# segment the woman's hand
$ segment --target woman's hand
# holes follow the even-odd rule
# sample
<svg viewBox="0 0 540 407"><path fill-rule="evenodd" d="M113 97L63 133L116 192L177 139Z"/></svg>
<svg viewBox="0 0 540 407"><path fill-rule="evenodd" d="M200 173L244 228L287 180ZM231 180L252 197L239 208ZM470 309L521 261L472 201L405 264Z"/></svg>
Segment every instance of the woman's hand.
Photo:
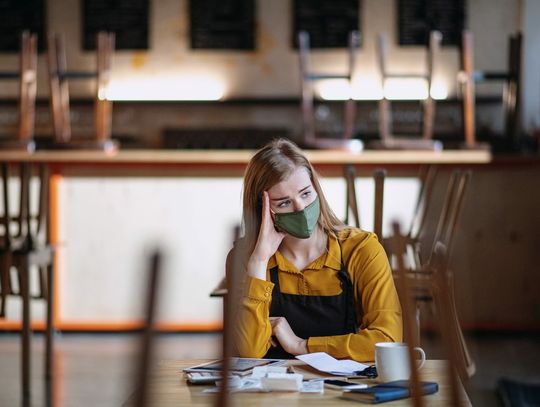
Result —
<svg viewBox="0 0 540 407"><path fill-rule="evenodd" d="M282 317L269 317L272 328L272 335L275 336L285 351L293 355L308 354L307 344L307 340L298 337L292 330L286 318Z"/></svg>
<svg viewBox="0 0 540 407"><path fill-rule="evenodd" d="M258 236L257 242L248 262L247 271L250 276L264 280L266 280L266 269L268 261L272 255L276 252L286 234L277 231L275 228L274 223L270 209L270 205L268 192L264 190L262 200L262 216L261 225Z"/></svg>

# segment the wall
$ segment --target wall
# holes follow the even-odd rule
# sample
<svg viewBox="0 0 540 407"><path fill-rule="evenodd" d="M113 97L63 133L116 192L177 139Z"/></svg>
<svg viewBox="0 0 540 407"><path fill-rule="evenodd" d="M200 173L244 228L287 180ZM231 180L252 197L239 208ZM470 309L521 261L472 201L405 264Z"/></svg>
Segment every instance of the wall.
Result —
<svg viewBox="0 0 540 407"><path fill-rule="evenodd" d="M258 49L254 52L189 50L189 23L187 19L188 7L187 0L152 0L150 4L150 49L146 51L119 51L115 53L113 67L113 82L134 77L146 79L160 77L178 78L193 75L210 77L223 82L225 89L224 98L266 98L297 97L300 91L298 58L291 46L291 0L256 1ZM507 36L519 27L518 3L510 0L470 0L467 6L470 29L475 33L475 64L479 69L502 70L506 68L506 46ZM374 47L376 35L380 32L387 32L391 39L396 39L396 2L392 0L363 0L362 4L361 21L363 44L358 56L358 66L357 75L370 81L377 81ZM47 26L50 32L64 33L66 39L68 67L75 70L93 69L94 65L94 54L81 51L80 2L61 0L48 0L47 5ZM400 72L406 71L421 72L424 68L418 61L424 61L425 53L421 47L399 47L391 40L389 44L390 69ZM457 49L444 47L436 70L436 77L448 87L450 96L456 94L456 81L455 76L459 63ZM346 50L321 50L313 52L313 66L322 71L339 71L346 66ZM45 60L43 54L39 61L39 83L38 96L46 97L48 93L45 69ZM72 96L77 97L87 97L91 95L91 85L78 83L72 86ZM17 56L2 54L0 58L2 69L15 69L18 63ZM0 90L0 97L15 97L17 89L15 85ZM479 94L490 94L493 89L478 89Z"/></svg>

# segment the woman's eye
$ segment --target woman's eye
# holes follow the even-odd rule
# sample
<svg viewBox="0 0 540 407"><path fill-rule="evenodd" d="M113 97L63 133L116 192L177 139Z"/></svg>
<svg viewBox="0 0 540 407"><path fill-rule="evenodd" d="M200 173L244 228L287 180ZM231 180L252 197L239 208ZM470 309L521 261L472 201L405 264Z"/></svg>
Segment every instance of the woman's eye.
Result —
<svg viewBox="0 0 540 407"><path fill-rule="evenodd" d="M290 202L288 199L287 201L283 201L281 202L277 205L279 209L280 208L283 208L287 206Z"/></svg>
<svg viewBox="0 0 540 407"><path fill-rule="evenodd" d="M306 198L310 196L311 195L311 191L305 191L302 195L303 198Z"/></svg>

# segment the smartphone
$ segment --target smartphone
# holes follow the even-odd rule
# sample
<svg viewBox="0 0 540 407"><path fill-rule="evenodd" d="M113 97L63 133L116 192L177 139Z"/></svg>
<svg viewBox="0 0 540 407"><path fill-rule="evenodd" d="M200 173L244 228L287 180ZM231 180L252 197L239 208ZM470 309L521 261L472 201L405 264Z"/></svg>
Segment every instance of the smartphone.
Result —
<svg viewBox="0 0 540 407"><path fill-rule="evenodd" d="M355 383L342 380L338 380L328 379L329 380L324 380L324 383L325 387L332 389L337 389L346 390L355 389L368 388L367 384L359 383Z"/></svg>

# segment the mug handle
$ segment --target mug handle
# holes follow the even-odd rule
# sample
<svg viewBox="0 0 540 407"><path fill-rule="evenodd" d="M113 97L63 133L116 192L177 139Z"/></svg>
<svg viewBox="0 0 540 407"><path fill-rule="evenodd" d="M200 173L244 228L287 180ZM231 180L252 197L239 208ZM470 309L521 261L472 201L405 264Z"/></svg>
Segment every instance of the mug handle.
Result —
<svg viewBox="0 0 540 407"><path fill-rule="evenodd" d="M417 367L418 371L420 369L424 366L426 360L426 356L424 351L423 349L419 347L415 347L414 350L420 353L421 359L419 362L419 364Z"/></svg>

